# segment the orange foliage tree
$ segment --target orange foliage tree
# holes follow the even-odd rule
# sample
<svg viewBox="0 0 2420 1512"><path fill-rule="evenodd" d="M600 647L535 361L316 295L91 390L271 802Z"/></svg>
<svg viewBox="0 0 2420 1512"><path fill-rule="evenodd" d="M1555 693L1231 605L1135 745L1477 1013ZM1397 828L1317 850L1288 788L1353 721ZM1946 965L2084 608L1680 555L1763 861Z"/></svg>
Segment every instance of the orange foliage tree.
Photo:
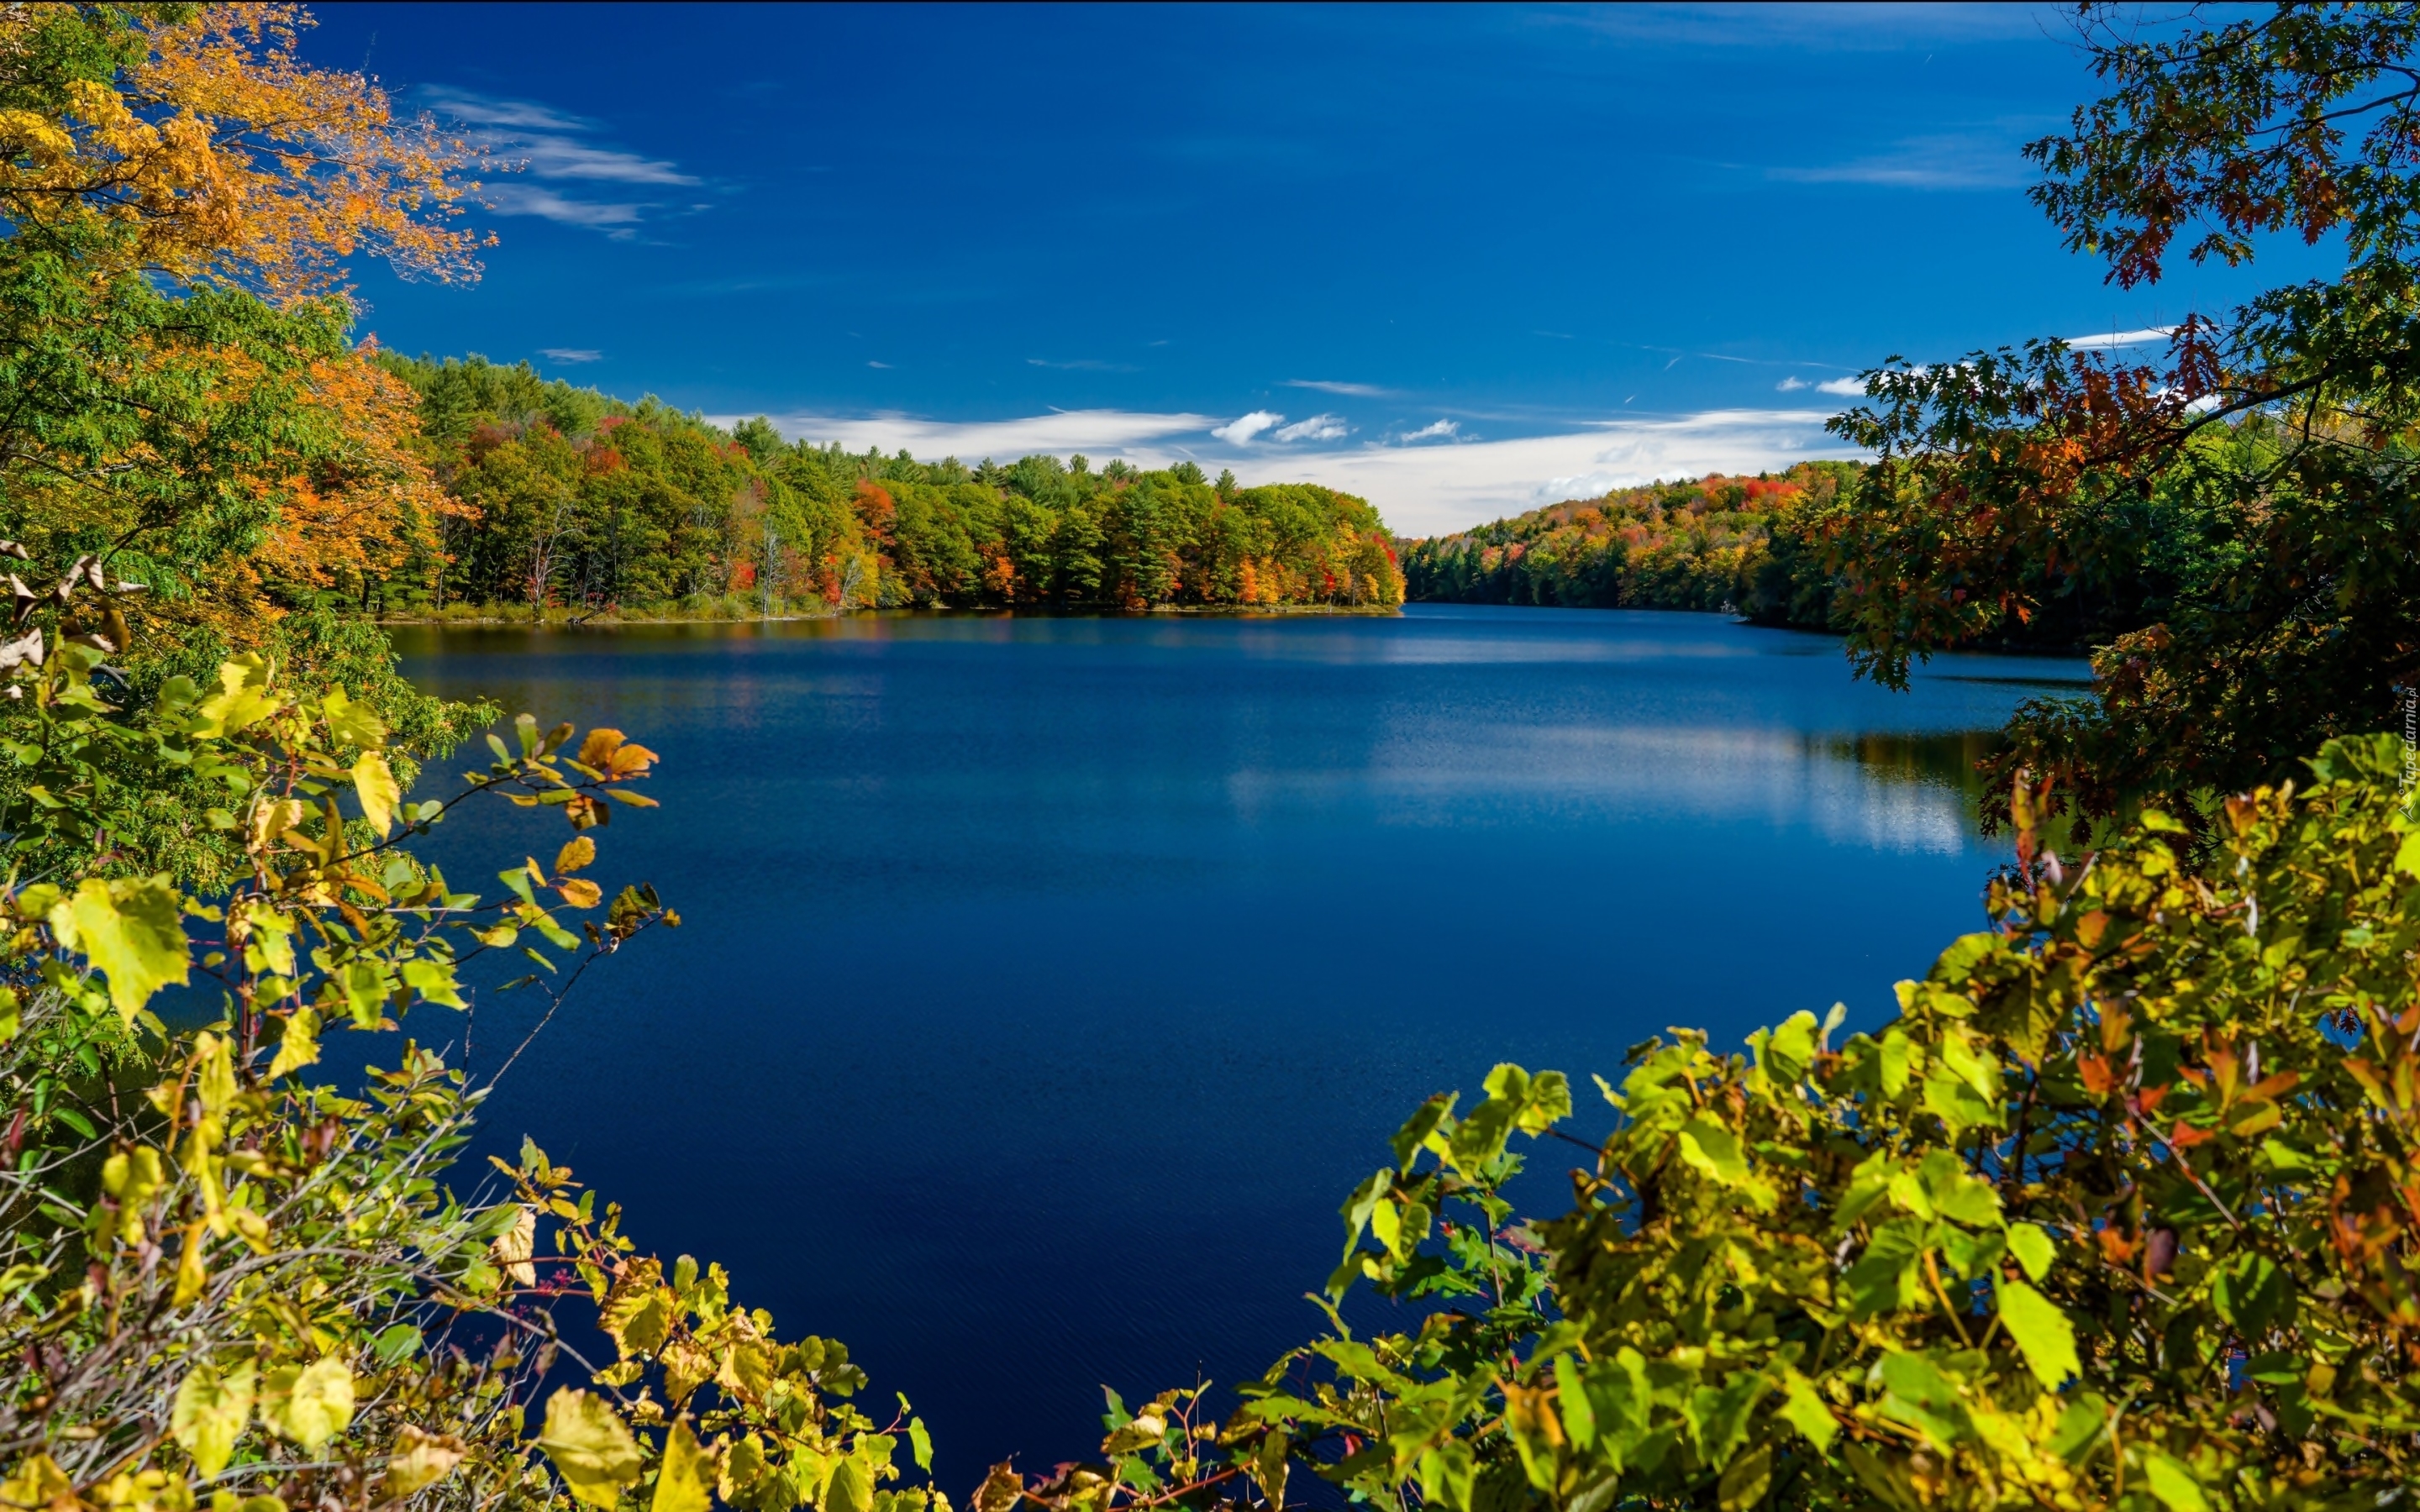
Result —
<svg viewBox="0 0 2420 1512"><path fill-rule="evenodd" d="M472 278L478 239L458 224L477 151L422 121L400 121L374 81L304 64L295 47L305 15L289 6L135 7L20 6L0 13L0 377L23 401L0 427L0 528L44 557L96 556L152 586L151 620L209 627L218 640L246 640L310 590L358 579L425 539L447 503L414 450L414 395L352 345L343 261L358 253L382 256L409 277Z"/></svg>

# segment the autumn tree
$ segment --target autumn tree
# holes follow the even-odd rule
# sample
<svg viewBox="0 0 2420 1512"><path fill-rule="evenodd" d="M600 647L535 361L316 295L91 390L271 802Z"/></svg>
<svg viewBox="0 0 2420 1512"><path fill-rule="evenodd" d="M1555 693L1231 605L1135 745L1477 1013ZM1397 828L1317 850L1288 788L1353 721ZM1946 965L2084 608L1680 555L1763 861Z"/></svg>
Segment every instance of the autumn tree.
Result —
<svg viewBox="0 0 2420 1512"><path fill-rule="evenodd" d="M452 507L410 449L415 397L354 348L340 271L349 255L376 255L411 275L455 279L475 273L473 237L450 222L467 193L471 149L396 115L371 81L305 65L295 51L302 12L284 6L22 7L0 20L0 371L17 401L0 420L0 529L49 557L90 553L151 589L147 618L240 640L257 634L263 589L351 583L393 562Z"/></svg>
<svg viewBox="0 0 2420 1512"><path fill-rule="evenodd" d="M1865 489L1826 524L1839 613L1860 669L1902 685L1911 659L2056 616L2102 631L2093 699L2025 704L1995 772L2002 791L2026 769L2087 815L2104 818L2147 802L2195 814L2198 795L2288 779L2325 737L2398 724L2420 675L2420 497L2412 469L2420 404L2413 251L2420 229L2420 12L2403 5L2216 13L2139 25L2130 12L2088 5L2077 32L2108 92L2026 150L2044 175L2032 194L2076 253L2102 258L2120 288L2155 283L2175 258L2247 265L2278 236L2345 248L2338 276L2273 289L2239 308L2184 317L2162 361L2071 350L2053 340L1924 365L1896 361L1869 378L1870 402L1833 426L1878 456Z"/></svg>

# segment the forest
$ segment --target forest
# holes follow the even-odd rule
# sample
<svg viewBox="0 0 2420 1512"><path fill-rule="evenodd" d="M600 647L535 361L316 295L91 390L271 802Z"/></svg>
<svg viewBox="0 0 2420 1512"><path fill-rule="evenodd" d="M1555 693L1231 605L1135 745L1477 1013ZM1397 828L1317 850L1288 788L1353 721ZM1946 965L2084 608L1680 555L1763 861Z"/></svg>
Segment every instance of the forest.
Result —
<svg viewBox="0 0 2420 1512"><path fill-rule="evenodd" d="M1307 483L1243 487L1227 472L1213 482L1189 461L1161 471L1044 455L974 465L786 442L760 417L727 431L648 398L634 405L475 357L440 362L380 354L378 364L418 395L420 445L443 496L411 549L346 585L365 609L389 617L501 610L589 618L653 609L731 614L829 612L857 609L1013 607L1140 610L1156 606L1393 608L1404 600L1403 579L1384 522L1367 501Z"/></svg>
<svg viewBox="0 0 2420 1512"><path fill-rule="evenodd" d="M1460 532L1401 543L1408 600L1736 612L1762 622L1824 627L1829 622L1829 584L1810 526L1853 493L1863 467L1854 462L1807 462L1776 475L1708 478L1614 490L1599 499L1560 502Z"/></svg>
<svg viewBox="0 0 2420 1512"><path fill-rule="evenodd" d="M2342 249L2342 269L2180 321L2164 353L2077 351L2062 342L1880 363L1835 429L1869 464L1662 486L1544 512L1413 552L1424 589L1528 601L1780 606L1763 574L1814 585L1854 668L1893 686L1924 656L2055 626L2091 644L2090 694L2024 704L1981 768L2011 843L1975 920L1869 1028L1788 1006L1735 1047L1676 1026L1589 1080L1502 1063L1372 1134L1309 1335L1255 1378L1111 1397L1097 1453L1044 1469L1002 1462L957 1498L976 1512L1264 1512L1350 1504L1406 1512L2272 1512L2403 1506L2420 1474L2420 8L2274 6L2169 17L2086 5L2075 25L2099 94L2027 148L2035 202L2070 250L2133 289L2183 261L2250 266L2283 235ZM950 1512L923 1418L835 1340L776 1322L713 1260L642 1248L621 1207L532 1143L483 1168L462 1160L499 1072L448 1059L485 972L509 968L537 1026L682 918L649 885L610 877L626 826L649 823L655 753L628 733L437 701L405 682L371 611L782 594L786 603L1349 603L1401 596L1375 514L1340 495L1027 458L1004 468L849 457L577 393L491 364L400 363L361 341L348 264L368 258L434 280L477 277L473 147L415 127L367 76L311 65L291 6L0 7L0 553L11 561L0 708L0 1505L38 1512ZM528 860L462 891L431 843L461 804L528 827ZM1739 918L1735 971L1789 948L1801 922ZM1357 1330L1340 1306L1357 1288L1397 1304ZM1469 1008L1494 1030L1524 1011L1517 992ZM1606 949L1551 919L1558 949Z"/></svg>

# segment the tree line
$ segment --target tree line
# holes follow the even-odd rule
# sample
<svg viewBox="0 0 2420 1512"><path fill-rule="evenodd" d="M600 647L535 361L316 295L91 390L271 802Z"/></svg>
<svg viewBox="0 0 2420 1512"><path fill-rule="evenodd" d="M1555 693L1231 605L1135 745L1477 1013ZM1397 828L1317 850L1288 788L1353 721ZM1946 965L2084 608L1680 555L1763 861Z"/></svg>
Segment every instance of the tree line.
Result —
<svg viewBox="0 0 2420 1512"><path fill-rule="evenodd" d="M1045 455L975 465L786 441L761 417L726 430L647 398L634 405L479 358L440 361L381 355L380 365L419 395L421 446L446 497L417 548L385 575L362 575L355 587L366 606L393 614L475 606L598 612L678 603L752 606L764 612L912 607L1047 607L1137 610L1161 605L1394 607L1404 600L1403 577L1383 521L1368 501L1311 484L1240 486L1229 471L1211 481L1190 461L1160 470Z"/></svg>
<svg viewBox="0 0 2420 1512"><path fill-rule="evenodd" d="M1863 468L1855 462L1800 463L1781 473L1740 478L1713 473L1702 479L1612 490L1596 500L1564 501L1460 532L1403 543L1402 559L1409 600L1738 612L1762 622L1823 627L1829 624L1829 587L1809 526L1854 489Z"/></svg>

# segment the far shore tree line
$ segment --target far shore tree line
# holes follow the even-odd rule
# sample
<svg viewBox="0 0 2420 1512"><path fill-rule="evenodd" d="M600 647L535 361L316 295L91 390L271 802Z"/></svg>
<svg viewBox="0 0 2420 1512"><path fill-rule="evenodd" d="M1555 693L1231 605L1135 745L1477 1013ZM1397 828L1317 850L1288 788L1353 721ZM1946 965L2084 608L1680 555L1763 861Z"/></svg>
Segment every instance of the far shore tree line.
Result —
<svg viewBox="0 0 2420 1512"><path fill-rule="evenodd" d="M1366 501L1311 484L1240 486L1230 472L1212 480L1189 461L1161 471L1041 455L975 465L786 441L761 417L726 430L647 398L634 405L477 357L442 362L380 354L378 364L417 394L422 450L444 496L408 552L351 583L366 609L391 616L559 609L576 616L669 609L724 615L907 608L1030 607L1137 611L1163 606L1393 608L1404 600L1403 578L1384 521Z"/></svg>

